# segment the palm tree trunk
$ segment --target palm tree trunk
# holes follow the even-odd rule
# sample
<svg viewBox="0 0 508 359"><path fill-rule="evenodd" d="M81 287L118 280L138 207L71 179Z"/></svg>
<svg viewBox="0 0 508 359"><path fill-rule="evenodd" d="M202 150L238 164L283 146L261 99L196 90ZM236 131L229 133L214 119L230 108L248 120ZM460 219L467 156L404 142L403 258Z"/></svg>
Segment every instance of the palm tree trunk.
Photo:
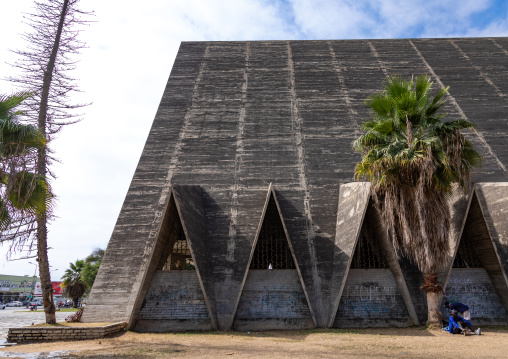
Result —
<svg viewBox="0 0 508 359"><path fill-rule="evenodd" d="M428 317L427 325L441 325L442 317L441 308L442 294L438 292L427 292Z"/></svg>
<svg viewBox="0 0 508 359"><path fill-rule="evenodd" d="M441 305L443 290L438 281L437 270L433 269L430 273L424 273L424 283L421 288L421 289L427 293L427 297L428 315L427 325L441 325L442 317L441 309Z"/></svg>

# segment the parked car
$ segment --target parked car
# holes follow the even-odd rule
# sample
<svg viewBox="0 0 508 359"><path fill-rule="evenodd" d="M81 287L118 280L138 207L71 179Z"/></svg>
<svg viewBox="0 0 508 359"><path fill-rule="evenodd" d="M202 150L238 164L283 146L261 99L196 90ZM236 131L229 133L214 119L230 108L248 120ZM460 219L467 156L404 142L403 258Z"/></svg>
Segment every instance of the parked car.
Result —
<svg viewBox="0 0 508 359"><path fill-rule="evenodd" d="M22 302L23 307L24 306L28 306L29 302L30 301L25 301L27 300L23 301Z"/></svg>
<svg viewBox="0 0 508 359"><path fill-rule="evenodd" d="M23 306L22 302L18 301L14 301L7 303L6 306L11 307L21 307Z"/></svg>
<svg viewBox="0 0 508 359"><path fill-rule="evenodd" d="M1 301L0 304L0 309L5 309L6 308L6 304L5 306Z"/></svg>

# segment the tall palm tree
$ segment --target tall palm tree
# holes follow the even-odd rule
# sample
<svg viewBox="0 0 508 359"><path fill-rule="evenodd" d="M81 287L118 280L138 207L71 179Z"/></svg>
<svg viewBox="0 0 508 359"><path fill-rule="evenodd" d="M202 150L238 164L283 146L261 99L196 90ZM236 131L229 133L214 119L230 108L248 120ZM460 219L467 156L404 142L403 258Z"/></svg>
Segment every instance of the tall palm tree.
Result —
<svg viewBox="0 0 508 359"><path fill-rule="evenodd" d="M52 194L44 178L36 174L37 158L37 150L44 148L46 141L44 137L35 126L23 124L19 120L23 113L19 108L23 101L32 94L24 92L20 92L9 96L0 94L0 225L1 241L16 240L13 245L19 242L23 245L30 237L36 216L47 212L51 205Z"/></svg>
<svg viewBox="0 0 508 359"><path fill-rule="evenodd" d="M74 263L70 263L70 268L66 270L64 275L62 277L63 281L62 286L64 289L64 295L70 297L73 301L73 307L77 309L79 299L86 293L87 287L82 278L81 273L85 264L85 260L78 260Z"/></svg>
<svg viewBox="0 0 508 359"><path fill-rule="evenodd" d="M369 96L365 102L371 109L373 115L362 126L365 133L353 142L354 149L362 154L362 159L355 167L355 178L372 182L372 195L380 211L397 255L404 255L415 263L424 274L424 284L421 288L427 293L428 313L428 324L439 323L441 319L439 292L443 292L437 280L437 269L445 263L448 250L448 234L450 226L450 215L447 198L456 186L466 192L470 189L470 177L474 167L481 165L482 157L462 134L461 130L474 127L473 123L463 119L447 122L441 121L445 114L438 114L445 101L441 100L449 88L440 89L431 100L430 94L432 83L428 74L407 81L396 74L385 79L383 91Z"/></svg>

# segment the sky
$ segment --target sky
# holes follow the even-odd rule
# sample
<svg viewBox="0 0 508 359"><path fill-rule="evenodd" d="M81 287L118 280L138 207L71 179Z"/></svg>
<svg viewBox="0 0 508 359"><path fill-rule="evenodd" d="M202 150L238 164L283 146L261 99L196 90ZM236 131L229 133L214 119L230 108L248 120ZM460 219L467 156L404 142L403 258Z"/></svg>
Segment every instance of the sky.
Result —
<svg viewBox="0 0 508 359"><path fill-rule="evenodd" d="M143 148L181 41L276 40L369 39L508 36L508 1L470 0L273 0L173 0L127 1L82 0L81 10L94 12L93 23L83 28L79 38L89 46L81 52L77 68L73 74L82 93L74 95L75 102L92 102L85 108L82 122L66 127L50 145L59 161L51 169L56 175L51 187L58 197L55 212L56 218L49 226L49 256L52 280L59 280L71 262L85 258L95 248L106 248ZM29 30L23 23L23 16L33 8L33 0L0 0L2 19L0 23L0 78L18 74L9 64L17 59L10 50L27 48L20 35ZM34 260L6 260L7 245L0 247L0 274L33 275L35 269ZM17 89L11 83L0 79L0 93L9 94Z"/></svg>

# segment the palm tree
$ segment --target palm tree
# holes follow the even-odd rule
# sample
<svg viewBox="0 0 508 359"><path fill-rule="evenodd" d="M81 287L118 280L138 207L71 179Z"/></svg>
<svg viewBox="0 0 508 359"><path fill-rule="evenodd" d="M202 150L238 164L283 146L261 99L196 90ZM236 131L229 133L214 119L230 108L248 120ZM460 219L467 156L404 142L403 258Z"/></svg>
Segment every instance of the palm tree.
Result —
<svg viewBox="0 0 508 359"><path fill-rule="evenodd" d="M472 123L464 119L447 122L441 121L445 114L438 114L445 101L441 100L449 88L440 89L433 99L429 98L432 85L428 74L407 81L396 74L385 79L384 91L370 95L364 103L371 108L372 117L361 126L366 132L353 142L354 149L362 154L362 160L355 166L355 175L358 180L372 181L372 194L377 207L381 210L382 218L398 256L404 255L415 263L424 275L424 284L421 288L427 293L428 324L440 323L441 318L439 293L443 291L437 280L437 269L445 263L448 250L448 235L451 217L446 197L457 187L466 192L470 189L470 177L474 167L481 165L482 156L474 150L471 143L462 135L461 130L475 127Z"/></svg>
<svg viewBox="0 0 508 359"><path fill-rule="evenodd" d="M79 299L84 295L87 289L86 285L81 277L81 272L85 264L85 260L77 260L74 264L70 262L70 268L66 270L64 275L62 277L63 281L62 286L64 289L64 295L65 295L73 299L73 307L77 309Z"/></svg>
<svg viewBox="0 0 508 359"><path fill-rule="evenodd" d="M82 271L81 269L81 274L83 281L87 286L89 290L92 288L94 282L101 264L103 258L105 253L105 249L95 248L93 251L84 261L85 262Z"/></svg>
<svg viewBox="0 0 508 359"><path fill-rule="evenodd" d="M45 147L46 141L44 137L35 126L23 124L18 120L24 113L18 109L24 100L31 96L31 93L21 92L9 96L0 94L0 225L1 241L16 240L12 246L23 245L31 236L36 216L45 213L50 209L52 196L50 189L44 178L36 174L37 158L37 150Z"/></svg>

